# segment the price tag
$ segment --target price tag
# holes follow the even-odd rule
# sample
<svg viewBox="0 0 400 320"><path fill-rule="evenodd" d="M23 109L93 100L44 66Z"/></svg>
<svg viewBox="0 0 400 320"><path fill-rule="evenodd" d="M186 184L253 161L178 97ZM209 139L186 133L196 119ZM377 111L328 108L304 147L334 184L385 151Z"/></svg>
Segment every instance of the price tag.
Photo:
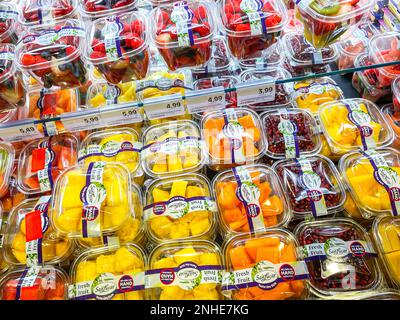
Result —
<svg viewBox="0 0 400 320"><path fill-rule="evenodd" d="M144 109L149 120L164 118L182 115L185 114L185 109L182 98L181 94L175 94L164 97L155 99L146 99L144 102Z"/></svg>
<svg viewBox="0 0 400 320"><path fill-rule="evenodd" d="M237 102L238 106L247 106L245 105L274 101L276 97L276 90L275 81L271 76L270 79L264 79L248 82L250 83L241 83L236 86L237 98Z"/></svg>
<svg viewBox="0 0 400 320"><path fill-rule="evenodd" d="M87 110L91 112L82 113L82 112L77 113L61 115L61 121L67 131L72 132L81 131L85 130L98 128L103 125L99 111L94 112L91 110Z"/></svg>
<svg viewBox="0 0 400 320"><path fill-rule="evenodd" d="M111 108L104 108L100 109L100 113L103 123L109 126L113 126L117 125L133 123L139 123L143 121L143 114L141 109L136 105L134 106L127 106L123 107L119 106Z"/></svg>
<svg viewBox="0 0 400 320"><path fill-rule="evenodd" d="M0 126L0 136L2 140L10 142L14 142L28 140L36 139L44 137L44 135L38 131L33 121L31 122L14 123L13 125L8 125Z"/></svg>
<svg viewBox="0 0 400 320"><path fill-rule="evenodd" d="M226 105L224 88L221 86L214 88L192 92L187 93L185 96L187 108L190 114L199 113L215 110L224 109Z"/></svg>

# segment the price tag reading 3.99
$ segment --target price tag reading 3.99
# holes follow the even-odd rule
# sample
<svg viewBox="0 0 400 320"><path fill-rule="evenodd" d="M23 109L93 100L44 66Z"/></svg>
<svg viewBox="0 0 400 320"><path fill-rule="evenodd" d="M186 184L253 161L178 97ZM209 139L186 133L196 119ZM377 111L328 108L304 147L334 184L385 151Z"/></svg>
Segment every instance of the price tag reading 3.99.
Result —
<svg viewBox="0 0 400 320"><path fill-rule="evenodd" d="M185 114L185 108L182 100L182 96L179 94L170 95L162 98L154 99L146 99L144 103L144 109L147 115L150 120L171 117L183 115Z"/></svg>
<svg viewBox="0 0 400 320"><path fill-rule="evenodd" d="M211 88L213 89L201 90L187 93L185 98L186 100L188 111L190 114L206 112L208 111L224 109L226 105L224 88L222 87Z"/></svg>
<svg viewBox="0 0 400 320"><path fill-rule="evenodd" d="M269 81L262 79L264 80L259 80L247 83L243 83L237 86L237 100L238 106L245 106L251 104L263 103L268 102L274 101L276 97L276 86L274 80Z"/></svg>

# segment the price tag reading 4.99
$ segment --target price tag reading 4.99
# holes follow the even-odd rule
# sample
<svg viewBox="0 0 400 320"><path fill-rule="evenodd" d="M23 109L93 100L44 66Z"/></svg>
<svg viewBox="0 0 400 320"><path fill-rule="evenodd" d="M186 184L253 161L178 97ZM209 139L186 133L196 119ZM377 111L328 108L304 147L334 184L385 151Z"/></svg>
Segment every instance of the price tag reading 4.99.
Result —
<svg viewBox="0 0 400 320"><path fill-rule="evenodd" d="M150 120L170 117L184 115L185 113L185 108L183 103L181 94L172 94L174 95L169 95L165 97L156 99L145 99L143 107L145 111L147 116Z"/></svg>
<svg viewBox="0 0 400 320"><path fill-rule="evenodd" d="M224 109L226 104L224 88L222 86L209 89L186 93L185 97L188 111L190 114L199 113L215 110Z"/></svg>
<svg viewBox="0 0 400 320"><path fill-rule="evenodd" d="M274 101L276 97L276 87L275 82L271 77L271 80L265 79L244 83L238 85L236 90L237 94L237 100L238 106L245 106L250 104L254 104Z"/></svg>

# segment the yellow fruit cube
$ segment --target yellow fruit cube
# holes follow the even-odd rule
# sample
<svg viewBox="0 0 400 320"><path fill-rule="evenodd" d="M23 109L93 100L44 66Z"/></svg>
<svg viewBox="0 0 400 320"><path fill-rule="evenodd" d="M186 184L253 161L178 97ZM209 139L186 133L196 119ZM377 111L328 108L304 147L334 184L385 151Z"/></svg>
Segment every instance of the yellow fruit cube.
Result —
<svg viewBox="0 0 400 320"><path fill-rule="evenodd" d="M125 300L142 300L144 299L143 290L139 290L141 291L134 291L126 292L125 295Z"/></svg>
<svg viewBox="0 0 400 320"><path fill-rule="evenodd" d="M190 156L186 156L184 159L183 164L183 168L188 169L188 168L192 168L197 166L199 162L199 159L197 153L191 153Z"/></svg>
<svg viewBox="0 0 400 320"><path fill-rule="evenodd" d="M180 181L174 181L172 184L170 195L170 198L178 196L185 197L186 193L186 189L188 184L188 182L183 180L178 180Z"/></svg>
<svg viewBox="0 0 400 320"><path fill-rule="evenodd" d="M107 196L106 197L106 205L112 207L127 205L128 205L127 192L127 187L125 183L119 179L114 178L114 180L105 182L104 184L105 186Z"/></svg>
<svg viewBox="0 0 400 320"><path fill-rule="evenodd" d="M177 266L176 262L175 261L172 257L166 257L154 262L152 267L154 268L152 269L159 269L172 268Z"/></svg>
<svg viewBox="0 0 400 320"><path fill-rule="evenodd" d="M14 238L12 242L12 247L14 250L21 251L25 252L26 244L26 242L25 235L24 235L21 233L17 233Z"/></svg>
<svg viewBox="0 0 400 320"><path fill-rule="evenodd" d="M159 237L164 239L169 237L173 224L169 218L164 216L159 216L161 217L156 217L152 218L149 222L151 230Z"/></svg>
<svg viewBox="0 0 400 320"><path fill-rule="evenodd" d="M166 163L155 163L152 169L153 172L158 173L164 173L168 171L168 167Z"/></svg>
<svg viewBox="0 0 400 320"><path fill-rule="evenodd" d="M197 264L199 264L200 260L199 259L200 253L199 253L192 247L188 247L175 252L174 257L175 262L179 265L185 262L189 262L187 261L193 262Z"/></svg>
<svg viewBox="0 0 400 320"><path fill-rule="evenodd" d="M18 261L20 263L24 263L25 265L26 261L26 253L25 251L21 251L12 249L12 252L14 256Z"/></svg>
<svg viewBox="0 0 400 320"><path fill-rule="evenodd" d="M154 188L152 191L153 201L155 203L160 202L164 202L169 200L170 198L170 194L168 191L164 191L164 190L158 188Z"/></svg>
<svg viewBox="0 0 400 320"><path fill-rule="evenodd" d="M186 238L190 236L190 229L188 224L187 223L183 223L177 222L179 223L174 223L171 227L169 235L170 240L171 239L181 239Z"/></svg>
<svg viewBox="0 0 400 320"><path fill-rule="evenodd" d="M120 227L124 222L130 214L129 207L125 205L120 205L122 206L116 206L108 207L110 206L105 206L103 210L104 219L103 226L105 228L110 227ZM111 222L111 226L110 225Z"/></svg>
<svg viewBox="0 0 400 320"><path fill-rule="evenodd" d="M139 268L143 267L143 261L138 258L135 254L129 251L126 247L122 247L117 250L115 254L115 271L120 273L124 273L131 269Z"/></svg>
<svg viewBox="0 0 400 320"><path fill-rule="evenodd" d="M201 254L199 258L200 258L200 264L203 265L219 265L221 264L220 260L217 255L217 254L209 252L208 252Z"/></svg>
<svg viewBox="0 0 400 320"><path fill-rule="evenodd" d="M185 291L179 287L177 286L169 286L167 287L162 287L162 291L160 296L160 300L181 300L183 299L185 295Z"/></svg>
<svg viewBox="0 0 400 320"><path fill-rule="evenodd" d="M384 251L384 252L388 253L389 252L400 251L400 227L395 225L385 225L384 227L380 227L379 233L380 233L383 240L382 243Z"/></svg>
<svg viewBox="0 0 400 320"><path fill-rule="evenodd" d="M82 209L83 208L73 208L71 209L66 210L57 218L57 222L60 228L65 232L75 232L80 230L81 229Z"/></svg>
<svg viewBox="0 0 400 320"><path fill-rule="evenodd" d="M200 218L202 219L194 218L189 224L190 230L192 235L198 235L202 234L206 232L210 229L210 223L208 218Z"/></svg>
<svg viewBox="0 0 400 320"><path fill-rule="evenodd" d="M125 294L123 293L121 294L117 294L110 300L125 300Z"/></svg>
<svg viewBox="0 0 400 320"><path fill-rule="evenodd" d="M96 258L96 272L97 274L108 273L115 273L115 255L110 254L108 255L101 255Z"/></svg>
<svg viewBox="0 0 400 320"><path fill-rule="evenodd" d="M69 246L67 241L65 240L60 240L62 241L58 241L55 246L56 255L57 257L61 257L65 255L68 250L68 248Z"/></svg>
<svg viewBox="0 0 400 320"><path fill-rule="evenodd" d="M69 184L63 189L62 194L62 200L61 207L65 210L76 208L82 208L83 204L80 198L80 196L81 192L84 187L84 184L80 185L74 184Z"/></svg>
<svg viewBox="0 0 400 320"><path fill-rule="evenodd" d="M81 282L90 281L95 279L97 275L96 270L96 263L93 261L83 261L78 264L76 274L76 281L77 283Z"/></svg>
<svg viewBox="0 0 400 320"><path fill-rule="evenodd" d="M121 242L126 242L133 241L137 235L140 226L140 222L139 219L135 219L131 217L123 224L123 225L121 229L117 232L119 238Z"/></svg>
<svg viewBox="0 0 400 320"><path fill-rule="evenodd" d="M52 243L47 241L43 241L42 246L42 253L43 259L44 261L48 261L54 258L55 256L55 245Z"/></svg>

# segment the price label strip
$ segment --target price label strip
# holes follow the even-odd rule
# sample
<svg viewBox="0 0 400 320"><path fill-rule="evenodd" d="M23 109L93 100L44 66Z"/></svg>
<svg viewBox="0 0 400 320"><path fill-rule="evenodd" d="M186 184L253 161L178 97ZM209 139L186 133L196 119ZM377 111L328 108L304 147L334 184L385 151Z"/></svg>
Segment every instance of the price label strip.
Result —
<svg viewBox="0 0 400 320"><path fill-rule="evenodd" d="M216 110L225 109L226 103L224 87L220 86L218 87L212 88L204 90L201 90L193 92L189 92L185 94L185 98L188 111L191 114L201 113Z"/></svg>
<svg viewBox="0 0 400 320"><path fill-rule="evenodd" d="M123 106L119 105L117 106L100 108L99 113L100 111L100 116L104 124L108 126L114 126L118 125L136 123L140 123L144 121L143 114L143 110L136 105L135 106L129 105Z"/></svg>
<svg viewBox="0 0 400 320"><path fill-rule="evenodd" d="M61 115L61 121L65 129L69 132L73 132L82 131L90 129L94 129L104 127L104 123L102 121L99 110L93 111L95 110L88 110L87 112L83 111Z"/></svg>
<svg viewBox="0 0 400 320"><path fill-rule="evenodd" d="M161 119L162 118L173 117L183 115L185 114L185 109L181 94L177 94L169 95L161 98L153 99L145 99L143 107L147 116L149 120Z"/></svg>
<svg viewBox="0 0 400 320"><path fill-rule="evenodd" d="M236 87L237 97L237 102L238 106L246 106L250 104L264 103L274 101L276 97L276 86L275 81L271 76L270 79L264 79L252 81L245 83L238 84Z"/></svg>
<svg viewBox="0 0 400 320"><path fill-rule="evenodd" d="M45 136L37 130L36 126L33 121L18 121L14 123L0 126L0 136L3 141L11 142L15 142L27 140L32 140L42 138Z"/></svg>

